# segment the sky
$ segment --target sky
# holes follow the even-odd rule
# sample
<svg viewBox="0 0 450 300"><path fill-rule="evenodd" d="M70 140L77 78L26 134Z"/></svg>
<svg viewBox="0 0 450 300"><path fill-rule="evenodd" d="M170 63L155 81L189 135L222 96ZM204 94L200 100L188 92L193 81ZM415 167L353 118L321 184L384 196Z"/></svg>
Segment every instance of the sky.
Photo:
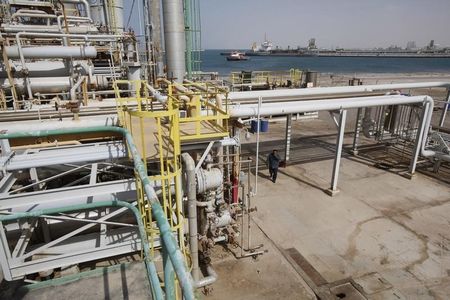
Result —
<svg viewBox="0 0 450 300"><path fill-rule="evenodd" d="M328 48L342 47L347 48L362 48L385 47L396 45L404 47L408 41L416 41L417 46L421 47L427 45L432 38L440 46L450 46L450 0L225 0L200 0L202 27L202 48L207 49L249 49L253 42L262 43L265 32L269 40L281 47L289 47L306 46L310 38L316 38L317 47ZM125 8L125 24L128 17L130 7ZM138 20L133 11L131 25ZM130 6L132 1L126 1L126 6ZM139 8L136 3L134 12Z"/></svg>

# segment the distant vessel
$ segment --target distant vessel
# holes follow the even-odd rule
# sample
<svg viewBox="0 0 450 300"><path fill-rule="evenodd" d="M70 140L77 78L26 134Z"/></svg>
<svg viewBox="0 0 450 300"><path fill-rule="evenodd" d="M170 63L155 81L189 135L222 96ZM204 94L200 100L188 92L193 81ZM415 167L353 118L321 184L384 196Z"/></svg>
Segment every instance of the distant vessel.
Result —
<svg viewBox="0 0 450 300"><path fill-rule="evenodd" d="M264 42L257 46L256 43L253 43L252 50L253 53L256 53L260 55L269 54L270 54L273 48L273 46L272 42L267 39L267 35L265 34L264 38ZM246 54L248 54L247 52Z"/></svg>
<svg viewBox="0 0 450 300"><path fill-rule="evenodd" d="M328 49L318 48L316 45L316 39L310 39L307 47L302 47L282 49L277 47L274 50L272 43L266 39L258 48L254 42L251 50L244 53L249 56L282 56L319 57L373 57L396 58L450 58L450 48L436 46L433 39L426 47L416 49L415 42L408 42L407 48L403 48L396 46L392 46L387 48L365 49L343 49L345 48Z"/></svg>
<svg viewBox="0 0 450 300"><path fill-rule="evenodd" d="M244 55L246 54L237 51L233 51L230 55L227 56L227 61L244 61L249 59L250 58Z"/></svg>

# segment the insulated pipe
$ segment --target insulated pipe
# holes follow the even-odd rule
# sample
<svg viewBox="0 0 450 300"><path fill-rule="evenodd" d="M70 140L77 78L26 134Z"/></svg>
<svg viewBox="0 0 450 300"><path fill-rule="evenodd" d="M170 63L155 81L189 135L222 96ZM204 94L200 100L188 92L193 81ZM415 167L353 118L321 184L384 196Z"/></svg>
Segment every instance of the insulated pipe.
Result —
<svg viewBox="0 0 450 300"><path fill-rule="evenodd" d="M38 14L34 13L24 12L18 11L11 16L11 18L20 17L28 17L33 18L31 17L38 18L49 19L53 19L58 18L56 17L58 16L49 14L43 13L45 14L39 13Z"/></svg>
<svg viewBox="0 0 450 300"><path fill-rule="evenodd" d="M62 0L60 1L64 3L79 4L83 4L85 8L86 16L87 18L91 19L91 15L90 6L87 0Z"/></svg>
<svg viewBox="0 0 450 300"><path fill-rule="evenodd" d="M280 115L284 115L304 112L321 111L325 111L356 108L363 107L371 107L389 105L394 105L420 103L424 102L425 96L405 96L394 95L390 96L381 96L352 98L345 98L325 100L317 100L294 102L283 102L262 104L260 110L260 116ZM233 118L246 117L257 117L258 113L258 105L252 104L246 105L232 105L229 109L230 116Z"/></svg>
<svg viewBox="0 0 450 300"><path fill-rule="evenodd" d="M18 90L23 91L28 88L32 89L34 92L47 93L66 91L70 90L70 77L67 76L63 77L28 77L27 79L21 78L15 78L14 80L15 88ZM10 81L6 78L0 78L0 87L4 89L10 88Z"/></svg>
<svg viewBox="0 0 450 300"><path fill-rule="evenodd" d="M147 87L148 89L158 102L165 104L167 102L168 96L163 95L152 86L149 84L147 84Z"/></svg>
<svg viewBox="0 0 450 300"><path fill-rule="evenodd" d="M86 79L85 78L84 76L80 76L80 77L77 81L72 87L70 91L70 95L71 99L69 100L73 101L76 101L76 93L77 89L81 86L82 82Z"/></svg>
<svg viewBox="0 0 450 300"><path fill-rule="evenodd" d="M441 159L445 160L446 161L450 161L450 155L446 154L441 154L437 155L436 151L431 150L427 150L425 149L427 142L429 129L430 129L432 119L432 115L434 107L434 102L432 98L428 96L426 96L424 103L426 111L424 113L426 117L424 121L423 131L423 135L421 145L421 152L422 156L427 157L432 157L437 156Z"/></svg>
<svg viewBox="0 0 450 300"><path fill-rule="evenodd" d="M151 205L153 218L156 220L160 233L164 247L168 254L175 270L182 289L183 295L187 300L191 300L195 299L194 294L194 286L192 277L188 271L183 258L183 255L178 247L170 226L154 189L152 186L148 176L146 167L143 162L138 150L134 142L133 137L129 131L123 128L117 127L89 127L85 128L47 131L25 131L14 133L10 133L0 134L0 139L9 139L39 137L45 137L55 135L92 133L105 132L113 132L123 135L127 143L129 152L133 160L135 170L141 181L147 198Z"/></svg>
<svg viewBox="0 0 450 300"><path fill-rule="evenodd" d="M16 59L21 57L21 50L24 58L37 59L70 58L80 59L91 58L95 58L97 55L97 49L93 46L43 46L29 47L9 46L5 47L8 57L12 59Z"/></svg>
<svg viewBox="0 0 450 300"><path fill-rule="evenodd" d="M43 215L49 215L62 213L75 211L90 210L106 207L125 207L132 212L138 225L140 238L141 238L142 247L144 251L147 274L150 285L154 290L155 296L158 299L164 299L163 294L154 262L150 253L150 249L144 224L142 222L141 216L137 208L133 205L123 201L116 200L112 201L108 201L93 203L74 205L39 210L31 212L24 212L7 215L0 215L0 222L11 221L27 218L39 217Z"/></svg>
<svg viewBox="0 0 450 300"><path fill-rule="evenodd" d="M182 82L184 78L186 66L185 65L185 52L186 48L185 41L183 5L183 0L162 0L163 12L164 33L167 70L167 78L173 78L177 82Z"/></svg>
<svg viewBox="0 0 450 300"><path fill-rule="evenodd" d="M200 273L199 265L198 252L198 239L197 216L197 209L196 205L197 201L196 196L196 188L195 163L192 157L187 153L182 153L181 157L185 167L188 204L189 236L189 240L191 256L192 264L192 272L191 272L194 282L198 282Z"/></svg>
<svg viewBox="0 0 450 300"><path fill-rule="evenodd" d="M217 281L218 276L217 274L210 264L209 263L206 267L206 270L208 274L208 276L196 282L195 287L198 288L204 287L212 284Z"/></svg>
<svg viewBox="0 0 450 300"><path fill-rule="evenodd" d="M36 130L48 131L60 129L61 130L90 127L94 126L98 128L104 127L115 126L118 124L117 114L113 115L99 116L92 116L87 120L72 120L72 118L68 120L60 121L56 118L48 119L44 122L40 120L39 122L34 121L12 122L0 123L0 132L16 133L23 131L24 128L32 128ZM2 117L0 114L0 120Z"/></svg>
<svg viewBox="0 0 450 300"><path fill-rule="evenodd" d="M304 96L331 95L352 93L373 92L392 90L406 89L429 88L437 87L450 88L450 82L422 82L420 83L405 83L391 84L369 85L354 86L332 87L323 87L313 88L295 89L260 91L234 92L230 92L228 96L229 99L234 101L247 100L257 100L260 95L263 99L270 98L272 99L277 98L290 98Z"/></svg>

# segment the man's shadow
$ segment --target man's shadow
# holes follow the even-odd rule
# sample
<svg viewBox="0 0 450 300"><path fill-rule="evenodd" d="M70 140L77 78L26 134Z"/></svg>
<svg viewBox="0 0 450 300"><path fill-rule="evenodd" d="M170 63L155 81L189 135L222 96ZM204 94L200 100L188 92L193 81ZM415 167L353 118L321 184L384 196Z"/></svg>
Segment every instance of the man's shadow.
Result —
<svg viewBox="0 0 450 300"><path fill-rule="evenodd" d="M258 177L266 179L271 181L272 179L269 174L266 174L260 171L258 173Z"/></svg>

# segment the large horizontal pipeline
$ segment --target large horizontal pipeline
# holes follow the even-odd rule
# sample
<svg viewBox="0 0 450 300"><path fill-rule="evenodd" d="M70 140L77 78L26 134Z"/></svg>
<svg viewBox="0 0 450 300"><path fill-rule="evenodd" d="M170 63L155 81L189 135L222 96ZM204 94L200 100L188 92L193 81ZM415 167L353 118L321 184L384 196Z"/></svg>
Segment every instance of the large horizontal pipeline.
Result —
<svg viewBox="0 0 450 300"><path fill-rule="evenodd" d="M403 90L423 88L450 88L450 82L420 82L416 83L405 83L391 84L369 85L353 86L331 87L303 88L305 89L288 89L280 90L258 91L236 92L230 92L227 98L233 101L258 100L260 96L264 100L281 98L282 99L290 99L305 96L332 95L346 94L355 93L376 92L398 90Z"/></svg>
<svg viewBox="0 0 450 300"><path fill-rule="evenodd" d="M22 47L23 56L26 58L35 59L43 59L66 58L95 58L97 55L97 51L95 47L91 46L39 46L35 47ZM15 59L20 58L20 51L18 46L6 46L6 53L9 59Z"/></svg>
<svg viewBox="0 0 450 300"><path fill-rule="evenodd" d="M12 122L0 123L0 132L7 132L9 133L20 132L24 130L24 128L32 128L36 130L53 130L60 129L62 130L67 129L88 127L95 126L95 127L116 126L118 122L117 115L107 115L105 116L91 116L87 118L79 120L66 120L60 121L56 119L41 121L32 121Z"/></svg>
<svg viewBox="0 0 450 300"><path fill-rule="evenodd" d="M345 98L326 100L317 100L293 102L284 102L275 104L271 103L261 105L259 112L261 116L282 115L297 113L319 111L331 111L336 110L378 106L407 104L420 103L424 101L425 96L415 96L411 97L398 95L394 95L390 96L363 97L359 98ZM241 105L237 104L229 107L229 113L232 118L256 117L258 114L258 104L245 104Z"/></svg>
<svg viewBox="0 0 450 300"><path fill-rule="evenodd" d="M71 78L67 76L66 77L33 77L29 78L30 85L34 93L59 93L68 92L71 87ZM101 89L108 87L108 82L106 76L96 75L91 78L90 84L95 86ZM16 90L21 91L25 91L26 87L25 78L15 78L14 82ZM9 89L11 86L9 80L6 78L0 78L0 88L5 89Z"/></svg>

